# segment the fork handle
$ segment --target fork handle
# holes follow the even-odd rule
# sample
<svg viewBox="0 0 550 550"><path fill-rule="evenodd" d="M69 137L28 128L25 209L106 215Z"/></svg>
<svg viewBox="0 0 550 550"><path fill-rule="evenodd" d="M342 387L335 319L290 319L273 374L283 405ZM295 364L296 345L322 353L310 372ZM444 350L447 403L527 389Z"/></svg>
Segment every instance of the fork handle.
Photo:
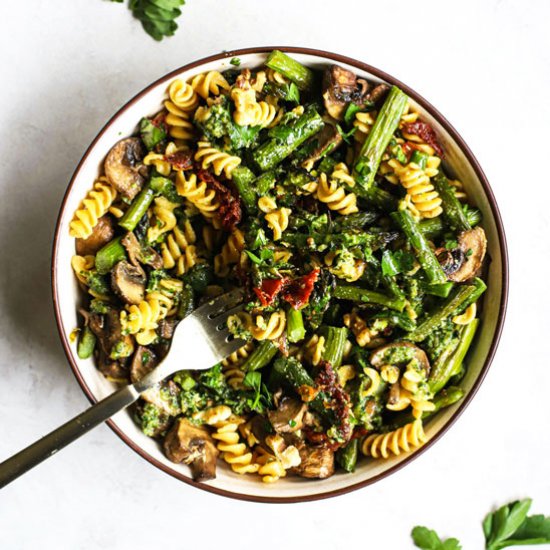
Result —
<svg viewBox="0 0 550 550"><path fill-rule="evenodd" d="M135 389L133 385L124 387L100 401L63 425L0 464L0 489L46 459L52 456L60 450L138 399L140 392Z"/></svg>

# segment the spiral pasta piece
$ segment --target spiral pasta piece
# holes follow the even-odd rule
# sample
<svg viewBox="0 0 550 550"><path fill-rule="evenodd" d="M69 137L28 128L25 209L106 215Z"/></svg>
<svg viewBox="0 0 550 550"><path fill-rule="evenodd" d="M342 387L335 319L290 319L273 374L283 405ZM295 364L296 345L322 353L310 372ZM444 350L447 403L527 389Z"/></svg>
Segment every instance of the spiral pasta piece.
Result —
<svg viewBox="0 0 550 550"><path fill-rule="evenodd" d="M477 311L477 307L475 303L469 305L467 309L462 314L454 316L452 319L453 323L460 325L467 325L471 323L476 317Z"/></svg>
<svg viewBox="0 0 550 550"><path fill-rule="evenodd" d="M280 73L273 69L267 67L266 71L267 81L272 82L280 84L285 84L289 82L287 78L285 77Z"/></svg>
<svg viewBox="0 0 550 550"><path fill-rule="evenodd" d="M169 85L168 93L170 100L176 107L185 112L191 112L195 110L199 103L199 99L193 86L188 84L180 79L176 79Z"/></svg>
<svg viewBox="0 0 550 550"><path fill-rule="evenodd" d="M271 211L264 216L267 223L273 233L273 240L276 241L281 239L283 233L288 227L289 223L289 219L291 212L290 208L283 207L278 209Z"/></svg>
<svg viewBox="0 0 550 550"><path fill-rule="evenodd" d="M235 229L231 234L222 248L221 252L214 257L214 271L217 276L222 277L227 276L229 273L231 265L235 264L240 260L241 253L245 246L245 240L244 235L241 230Z"/></svg>
<svg viewBox="0 0 550 550"><path fill-rule="evenodd" d="M158 326L159 321L166 317L170 308L163 298L162 302L157 299L148 297L137 305L129 305L126 310L122 310L120 314L120 320L122 329L125 333L135 335L136 341L141 345L150 345L157 337L155 330Z"/></svg>
<svg viewBox="0 0 550 550"><path fill-rule="evenodd" d="M206 250L211 253L216 249L219 243L221 238L222 232L216 229L210 225L204 225L202 232L202 237Z"/></svg>
<svg viewBox="0 0 550 550"><path fill-rule="evenodd" d="M370 132L375 122L376 114L372 112L359 112L355 114L355 119L353 123L354 128L358 128L357 129L354 134L354 138L358 143L363 143Z"/></svg>
<svg viewBox="0 0 550 550"><path fill-rule="evenodd" d="M117 194L114 188L110 185L104 176L95 183L93 188L82 202L81 207L75 212L73 221L69 223L69 233L71 237L85 239L89 237L92 233L94 228L98 222L99 218L106 214L109 208L116 198Z"/></svg>
<svg viewBox="0 0 550 550"><path fill-rule="evenodd" d="M194 158L196 161L201 162L201 168L206 169L212 166L214 173L219 177L223 171L226 178L231 179L231 173L237 166L241 164L241 160L239 157L230 155L215 148L207 141L200 141L198 144L198 149Z"/></svg>
<svg viewBox="0 0 550 550"><path fill-rule="evenodd" d="M355 181L351 174L347 165L341 162L335 165L331 177L332 179L340 183L344 183L349 187L355 187Z"/></svg>
<svg viewBox="0 0 550 550"><path fill-rule="evenodd" d="M341 187L339 187L338 182L334 179L328 180L327 175L321 172L319 179L319 184L316 193L317 199L327 205L329 209L337 212L342 215L347 215L358 212L358 209L356 203L356 195L353 193L346 194L345 190Z"/></svg>
<svg viewBox="0 0 550 550"><path fill-rule="evenodd" d="M176 177L175 184L177 193L188 200L191 204L195 206L205 218L212 220L216 216L216 212L219 207L219 203L216 198L216 193L213 189L209 189L207 185L204 181L198 181L196 174L191 174L186 178L184 171L178 171Z"/></svg>
<svg viewBox="0 0 550 550"><path fill-rule="evenodd" d="M246 360L250 355L254 348L254 343L249 342L227 357L222 362L222 370L229 385L234 389L243 389L243 382L245 374L241 367Z"/></svg>
<svg viewBox="0 0 550 550"><path fill-rule="evenodd" d="M183 291L183 281L173 278L167 278L160 281L158 290L153 291L148 293L146 297L148 301L157 300L167 311L166 317L174 316L177 312L177 296Z"/></svg>
<svg viewBox="0 0 550 550"><path fill-rule="evenodd" d="M398 456L404 452L408 452L423 445L427 440L421 420L418 419L396 430L383 434L373 434L369 436L363 441L361 449L366 456L371 456L374 458L387 458L393 455Z"/></svg>
<svg viewBox="0 0 550 550"><path fill-rule="evenodd" d="M210 71L208 72L199 74L192 78L190 85L195 92L204 99L206 99L211 95L218 96L222 90L228 91L230 89L230 85L221 73L217 71Z"/></svg>
<svg viewBox="0 0 550 550"><path fill-rule="evenodd" d="M217 447L221 454L221 458L229 465L234 472L241 474L250 473L256 473L259 469L259 465L254 462L252 453L247 444L241 441L240 435L238 430L240 425L246 421L243 418L233 415L224 418L226 411L224 411L224 415L218 420L214 422L210 419L205 422L213 427L217 430L212 434L212 438L217 442ZM226 409L230 408L222 406Z"/></svg>
<svg viewBox="0 0 550 550"><path fill-rule="evenodd" d="M258 446L255 453L255 460L259 467L257 473L261 476L264 483L274 483L282 477L286 477L286 471L280 461L273 455L261 447Z"/></svg>
<svg viewBox="0 0 550 550"><path fill-rule="evenodd" d="M71 259L71 266L78 280L83 284L87 285L87 273L94 268L95 264L95 256L91 255L82 256L78 255L73 255Z"/></svg>
<svg viewBox="0 0 550 550"><path fill-rule="evenodd" d="M401 184L407 191L405 202L407 206L416 217L429 219L439 216L442 212L442 200L430 181L430 177L435 176L438 172L438 168L440 161L439 157L429 157L425 169L421 168L418 164L411 162L404 166L396 159L391 159L388 163L398 177Z"/></svg>
<svg viewBox="0 0 550 550"><path fill-rule="evenodd" d="M185 220L183 228L176 226L172 232L161 245L161 255L164 269L171 269L175 267L177 275L183 275L199 262L196 246L193 244L196 240L196 236L189 220Z"/></svg>
<svg viewBox="0 0 550 550"><path fill-rule="evenodd" d="M148 228L147 234L147 238L150 243L156 242L163 234L168 232L175 228L177 221L174 211L179 205L170 201L162 196L155 199L153 208L154 220L154 224Z"/></svg>
<svg viewBox="0 0 550 550"><path fill-rule="evenodd" d="M273 340L281 337L285 330L286 326L286 314L284 310L280 310L272 313L266 321L263 315L258 315L252 323L249 329L253 337L257 340Z"/></svg>
<svg viewBox="0 0 550 550"><path fill-rule="evenodd" d="M358 315L356 311L351 311L353 312L344 314L343 318L343 322L346 327L348 327L355 336L357 344L361 347L372 348L380 346L385 341L378 337L379 331L369 327L366 321Z"/></svg>
<svg viewBox="0 0 550 550"><path fill-rule="evenodd" d="M149 166L153 165L158 173L164 176L168 176L171 171L171 164L165 159L165 155L153 152L149 152L144 158L143 161L144 165Z"/></svg>
<svg viewBox="0 0 550 550"><path fill-rule="evenodd" d="M325 337L314 334L306 343L304 346L304 355L309 362L314 366L317 366L320 362L322 358L323 354L325 350Z"/></svg>
<svg viewBox="0 0 550 550"><path fill-rule="evenodd" d="M168 131L169 135L177 140L185 142L192 139L195 134L195 129L188 113L183 110L171 101L165 101L164 105L168 112L165 120L168 127Z"/></svg>

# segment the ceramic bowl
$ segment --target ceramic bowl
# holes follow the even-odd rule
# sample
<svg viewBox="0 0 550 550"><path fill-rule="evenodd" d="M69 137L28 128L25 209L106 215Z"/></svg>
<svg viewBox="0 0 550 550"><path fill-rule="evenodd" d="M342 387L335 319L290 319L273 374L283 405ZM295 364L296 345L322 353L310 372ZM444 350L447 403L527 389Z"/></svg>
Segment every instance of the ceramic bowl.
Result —
<svg viewBox="0 0 550 550"><path fill-rule="evenodd" d="M272 502L292 502L319 499L346 493L383 479L431 448L453 424L474 396L487 372L496 349L504 320L507 294L507 259L505 238L499 212L489 184L473 154L458 133L440 113L414 91L391 76L362 62L336 54L311 49L279 47L307 66L317 69L336 63L372 80L395 84L405 91L421 114L437 131L446 152L446 164L452 174L464 183L467 193L483 213L483 226L487 234L490 260L487 279L488 289L484 298L480 329L469 355L467 375L461 384L466 394L460 402L444 410L425 425L429 442L415 452L384 460L361 459L354 474L338 473L328 479L312 481L289 476L272 485L259 482L257 476L239 476L219 461L217 479L206 483L194 483L187 466L172 463L165 457L158 443L142 434L128 411L119 412L107 423L120 438L147 461L179 480L205 490L234 498ZM135 132L140 118L160 111L169 82L176 78L188 79L196 74L211 70L223 71L231 67L230 58L240 57L242 67L259 67L273 48L264 47L227 52L194 62L174 71L153 83L133 98L111 118L90 145L76 169L63 200L56 228L52 262L52 284L56 318L65 352L79 384L92 403L110 394L116 387L101 375L91 359L83 360L77 357L75 344L70 342L69 334L77 325L76 305L79 301L79 291L69 262L74 252L74 241L69 235L69 226L73 213L99 173L105 155L116 141ZM193 362L193 350L189 350L188 362Z"/></svg>

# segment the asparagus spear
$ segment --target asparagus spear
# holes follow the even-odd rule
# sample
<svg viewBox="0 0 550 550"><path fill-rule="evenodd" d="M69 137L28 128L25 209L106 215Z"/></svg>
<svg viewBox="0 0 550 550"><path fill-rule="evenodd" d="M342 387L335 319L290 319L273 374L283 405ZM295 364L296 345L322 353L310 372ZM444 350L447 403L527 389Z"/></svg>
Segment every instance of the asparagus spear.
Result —
<svg viewBox="0 0 550 550"><path fill-rule="evenodd" d="M78 343L77 350L78 357L82 359L86 359L92 356L95 347L96 341L96 337L89 327L85 326L83 329Z"/></svg>
<svg viewBox="0 0 550 550"><path fill-rule="evenodd" d="M457 231L463 231L471 229L471 227L459 201L456 196L454 190L443 173L440 171L438 175L434 178L432 182L436 190L439 194L442 200L442 205L445 216L450 226Z"/></svg>
<svg viewBox="0 0 550 550"><path fill-rule="evenodd" d="M343 327L329 327L331 326L321 328L321 332L325 339L325 348L322 355L323 359L331 364L335 369L341 366L346 342L348 334L347 328Z"/></svg>
<svg viewBox="0 0 550 550"><path fill-rule="evenodd" d="M252 156L253 162L260 171L270 170L280 163L301 145L305 141L320 130L324 126L324 122L316 110L314 106L309 106L301 117L290 122L284 127L278 126L281 135L285 134L285 140L275 137L272 138L253 151Z"/></svg>
<svg viewBox="0 0 550 550"><path fill-rule="evenodd" d="M407 210L400 210L391 214L394 220L398 223L416 252L417 257L430 283L445 283L447 278L436 257L425 238L420 230L418 225Z"/></svg>
<svg viewBox="0 0 550 550"><path fill-rule="evenodd" d="M270 340L263 340L243 365L242 369L246 372L258 370L269 364L276 354L278 349Z"/></svg>
<svg viewBox="0 0 550 550"><path fill-rule="evenodd" d="M443 220L439 217L423 220L419 224L419 228L426 238L432 240L440 236L443 231ZM481 221L481 214L479 210L475 208L467 208L464 212L467 221L470 226L473 227Z"/></svg>
<svg viewBox="0 0 550 550"><path fill-rule="evenodd" d="M126 259L126 251L121 242L122 237L117 237L108 243L97 252L95 260L95 267L98 273L102 275L108 273L115 264L122 260Z"/></svg>
<svg viewBox="0 0 550 550"><path fill-rule="evenodd" d="M291 343L295 343L300 341L304 338L306 333L303 321L302 312L293 308L290 308L287 314L287 332L286 330L288 341Z"/></svg>
<svg viewBox="0 0 550 550"><path fill-rule="evenodd" d="M358 456L359 440L356 438L348 442L346 446L338 450L336 454L336 460L339 465L347 472L353 473L355 470Z"/></svg>
<svg viewBox="0 0 550 550"><path fill-rule="evenodd" d="M437 309L413 331L407 334L406 339L415 342L423 341L430 333L441 325L448 317L457 313L463 309L465 304L471 303L471 298L480 291L478 285L474 284L457 286L445 301L439 305Z"/></svg>
<svg viewBox="0 0 550 550"><path fill-rule="evenodd" d="M133 231L139 222L139 221L146 212L152 202L156 192L148 185L146 185L133 201L119 222L119 225L128 231Z"/></svg>
<svg viewBox="0 0 550 550"><path fill-rule="evenodd" d="M265 63L266 66L278 72L296 84L300 90L307 90L312 87L314 80L314 75L313 71L279 50L273 50L269 55Z"/></svg>
<svg viewBox="0 0 550 550"><path fill-rule="evenodd" d="M406 305L404 299L398 298L392 298L378 292L348 285L338 285L334 291L334 297L336 298L350 300L358 302L375 304L387 307L398 311L402 311Z"/></svg>
<svg viewBox="0 0 550 550"><path fill-rule="evenodd" d="M408 97L397 87L393 86L388 96L377 117L375 122L362 147L354 167L354 176L357 182L365 189L370 189L373 185L374 179L385 151L394 133L397 128L401 117L407 105Z"/></svg>
<svg viewBox="0 0 550 550"><path fill-rule="evenodd" d="M233 170L232 175L232 180L240 196L245 207L249 213L253 214L257 211L256 194L253 183L256 177L252 171L246 167L240 166Z"/></svg>
<svg viewBox="0 0 550 550"><path fill-rule="evenodd" d="M435 394L441 390L448 382L451 377L457 374L474 337L477 328L479 324L479 319L474 319L472 322L462 328L458 344L450 350L450 353L443 352L433 365L430 374L428 384L431 392Z"/></svg>

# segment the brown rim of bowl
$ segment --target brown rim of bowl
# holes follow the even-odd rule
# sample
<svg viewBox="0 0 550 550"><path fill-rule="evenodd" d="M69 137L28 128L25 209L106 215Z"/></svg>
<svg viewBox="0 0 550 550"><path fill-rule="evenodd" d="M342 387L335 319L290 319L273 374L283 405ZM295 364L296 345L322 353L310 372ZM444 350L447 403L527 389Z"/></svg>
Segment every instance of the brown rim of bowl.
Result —
<svg viewBox="0 0 550 550"><path fill-rule="evenodd" d="M486 177L477 160L460 135L441 113L420 95L392 76L370 65L345 56L321 50L297 47L257 47L229 51L207 57L183 66L171 72L152 83L131 99L115 113L100 131L86 151L75 170L63 199L56 224L52 255L51 277L54 307L57 326L65 353L75 376L82 389L92 404L97 402L84 380L73 358L62 323L57 295L56 272L57 252L60 235L60 222L66 206L66 201L81 167L99 139L118 116L157 85L170 80L180 73L207 63L248 54L268 53L275 49L290 53L306 54L322 57L337 63L344 63L366 71L383 80L399 87L437 119L458 145L472 166L482 185L488 199L499 237L502 262L502 291L498 318L494 336L485 362L471 390L452 417L431 440L418 450L407 457L403 461L371 479L353 484L344 488L311 495L295 497L264 497L237 493L196 482L184 475L170 470L163 464L139 447L120 430L111 420L106 421L110 428L132 449L152 464L172 476L194 487L220 495L241 500L268 503L292 503L318 500L345 494L374 483L401 469L422 454L444 435L463 412L477 392L488 371L499 343L505 317L508 294L508 258L505 235L499 210L494 195Z"/></svg>

